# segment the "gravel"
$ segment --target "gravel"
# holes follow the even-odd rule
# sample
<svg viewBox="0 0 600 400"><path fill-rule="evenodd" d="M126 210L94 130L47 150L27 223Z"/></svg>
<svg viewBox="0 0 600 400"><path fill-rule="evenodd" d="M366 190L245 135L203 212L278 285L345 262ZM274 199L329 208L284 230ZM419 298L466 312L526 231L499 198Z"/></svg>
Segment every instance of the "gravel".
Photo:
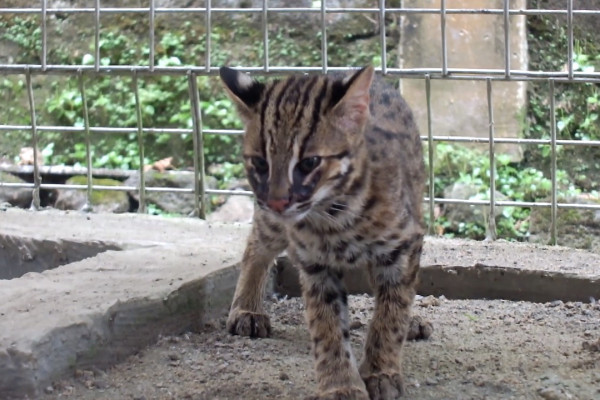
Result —
<svg viewBox="0 0 600 400"><path fill-rule="evenodd" d="M434 333L428 340L406 343L404 362L407 399L600 399L600 303L562 302L536 303L499 300L448 300L444 296L417 298L414 312L434 324ZM304 322L302 301L297 298L273 298L267 299L267 307L272 318L273 336L267 339L252 339L229 335L225 330L225 315L207 323L200 332L160 338L157 343L108 370L76 370L73 377L47 387L42 399L130 399L134 400L171 399L215 400L220 399L301 399L312 394L315 386L309 336ZM373 307L373 299L365 295L349 297L352 342L358 358Z"/></svg>

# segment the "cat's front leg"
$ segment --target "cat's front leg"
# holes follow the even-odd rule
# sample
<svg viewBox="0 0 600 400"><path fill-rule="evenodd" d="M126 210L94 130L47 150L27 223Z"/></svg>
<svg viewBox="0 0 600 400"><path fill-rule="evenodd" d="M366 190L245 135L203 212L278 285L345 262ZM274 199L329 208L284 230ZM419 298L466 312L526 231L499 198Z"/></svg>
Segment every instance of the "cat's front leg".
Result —
<svg viewBox="0 0 600 400"><path fill-rule="evenodd" d="M313 264L300 267L300 275L308 325L311 337L318 385L318 394L310 399L318 400L369 400L363 381L360 376L350 345L347 303L347 294L342 281L342 272L328 266L317 264Z"/></svg>
<svg viewBox="0 0 600 400"><path fill-rule="evenodd" d="M241 269L232 303L227 321L227 329L231 334L254 337L268 337L271 332L270 318L265 314L263 306L265 288L267 281L269 268L274 258L286 248L287 242L282 230L278 230L277 225L265 223L260 214L255 214L253 228L244 253L241 265Z"/></svg>
<svg viewBox="0 0 600 400"><path fill-rule="evenodd" d="M370 266L369 270L374 289L376 303L373 317L369 329L365 345L365 355L360 367L360 373L364 380L371 400L390 400L399 398L403 394L404 388L401 360L402 347L409 334L409 325L411 318L411 309L414 297L422 244L422 234L415 235L399 242L396 248L388 252L377 255L374 263Z"/></svg>

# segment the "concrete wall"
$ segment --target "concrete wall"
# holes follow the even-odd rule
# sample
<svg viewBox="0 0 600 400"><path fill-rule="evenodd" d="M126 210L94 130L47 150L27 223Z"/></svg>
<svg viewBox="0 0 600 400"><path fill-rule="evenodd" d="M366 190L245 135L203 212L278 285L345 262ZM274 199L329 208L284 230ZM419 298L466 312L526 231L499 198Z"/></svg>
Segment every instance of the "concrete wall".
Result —
<svg viewBox="0 0 600 400"><path fill-rule="evenodd" d="M504 24L502 15L462 14L451 14L446 16L447 58L447 68L504 69ZM432 129L434 135L446 135L488 137L489 131L486 81L431 80ZM400 67L405 68L442 68L441 18L440 14L409 14L403 18L401 36ZM526 84L522 82L493 82L493 95L496 137L519 137L523 128L524 112L526 105ZM510 16L510 56L511 70L527 70L527 50L526 21L524 16ZM427 112L424 80L419 79L402 79L402 93L414 110L422 133L427 134ZM503 9L503 0L448 0L445 8L488 8ZM440 0L405 0L405 8L441 8ZM497 145L498 151L510 154L515 162L521 158L522 149L515 145ZM511 8L519 9L526 8L526 0L512 0Z"/></svg>

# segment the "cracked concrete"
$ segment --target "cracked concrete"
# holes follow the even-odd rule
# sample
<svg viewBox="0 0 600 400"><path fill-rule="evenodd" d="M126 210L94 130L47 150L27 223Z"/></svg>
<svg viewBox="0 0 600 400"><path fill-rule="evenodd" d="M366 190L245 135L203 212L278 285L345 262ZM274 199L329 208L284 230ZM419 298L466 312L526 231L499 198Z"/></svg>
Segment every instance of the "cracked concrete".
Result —
<svg viewBox="0 0 600 400"><path fill-rule="evenodd" d="M19 278L0 281L0 398L36 397L46 385L71 373L74 368L104 368L156 341L160 335L178 334L187 330L196 331L204 322L227 311L237 276L236 264L240 259L250 225L209 223L194 219L167 219L138 215L86 214L51 211L33 212L11 209L0 213L0 261L20 260L20 270L40 271L39 266L48 265L55 268L39 272L28 272ZM562 248L497 242L490 243L427 238L423 259L420 294L443 294L449 298L500 298L542 301L552 299L588 301L590 297L600 298L600 255ZM281 292L291 295L298 293L295 271L283 260L278 263L276 283ZM358 271L348 283L354 293L368 290L363 276Z"/></svg>

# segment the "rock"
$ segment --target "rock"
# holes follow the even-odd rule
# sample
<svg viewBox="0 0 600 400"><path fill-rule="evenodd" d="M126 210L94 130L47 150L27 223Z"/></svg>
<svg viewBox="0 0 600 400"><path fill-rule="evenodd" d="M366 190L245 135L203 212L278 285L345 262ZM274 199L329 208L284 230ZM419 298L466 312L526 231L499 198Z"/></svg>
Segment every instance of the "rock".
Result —
<svg viewBox="0 0 600 400"><path fill-rule="evenodd" d="M252 221L254 209L254 200L250 197L243 195L231 195L219 209L207 216L207 220L211 222L237 222L248 223Z"/></svg>
<svg viewBox="0 0 600 400"><path fill-rule="evenodd" d="M587 209L557 209L557 238L558 244L569 247L589 250L593 252L600 252L600 211ZM536 243L548 243L550 240L551 222L551 208L535 207L531 209L530 220L530 241ZM575 196L559 199L558 201L562 203L585 204L597 205L600 204L600 196L587 193L582 193ZM551 201L547 199L543 201Z"/></svg>
<svg viewBox="0 0 600 400"><path fill-rule="evenodd" d="M0 203L8 203L13 206L23 208L29 208L32 203L32 188L13 188L0 186ZM3 172L0 172L0 182L7 183L27 183L27 182L11 174Z"/></svg>
<svg viewBox="0 0 600 400"><path fill-rule="evenodd" d="M128 212L130 208L129 199L127 193L123 191L101 190L92 190L91 199L92 210L96 212L122 213ZM58 189L56 195L56 200L53 207L62 210L83 210L87 203L87 191L79 189ZM112 179L102 179L92 178L93 185L112 186L122 186L122 182ZM87 184L87 177L83 176L75 176L68 179L65 184L76 184L83 185Z"/></svg>
<svg viewBox="0 0 600 400"><path fill-rule="evenodd" d="M155 192L150 192L146 191L146 205L153 204L165 212L186 215L191 214L194 210L194 197L193 193ZM190 171L167 171L163 172L153 171L149 171L145 173L145 187L168 187L194 189L194 173ZM135 174L125 181L125 186L130 186L139 187L139 174ZM205 178L207 188L215 188L217 185L216 178L207 175ZM139 192L136 190L128 193L139 203Z"/></svg>
<svg viewBox="0 0 600 400"><path fill-rule="evenodd" d="M485 225L489 214L489 206L454 204L446 204L444 207L444 214L451 225L451 230L458 230L459 224L464 223L473 223L478 222ZM480 188L474 185L457 182L449 186L444 189L444 198L449 199L469 200L480 199ZM497 191L495 192L496 200L508 200L508 197ZM496 206L496 218L502 215L503 207Z"/></svg>

